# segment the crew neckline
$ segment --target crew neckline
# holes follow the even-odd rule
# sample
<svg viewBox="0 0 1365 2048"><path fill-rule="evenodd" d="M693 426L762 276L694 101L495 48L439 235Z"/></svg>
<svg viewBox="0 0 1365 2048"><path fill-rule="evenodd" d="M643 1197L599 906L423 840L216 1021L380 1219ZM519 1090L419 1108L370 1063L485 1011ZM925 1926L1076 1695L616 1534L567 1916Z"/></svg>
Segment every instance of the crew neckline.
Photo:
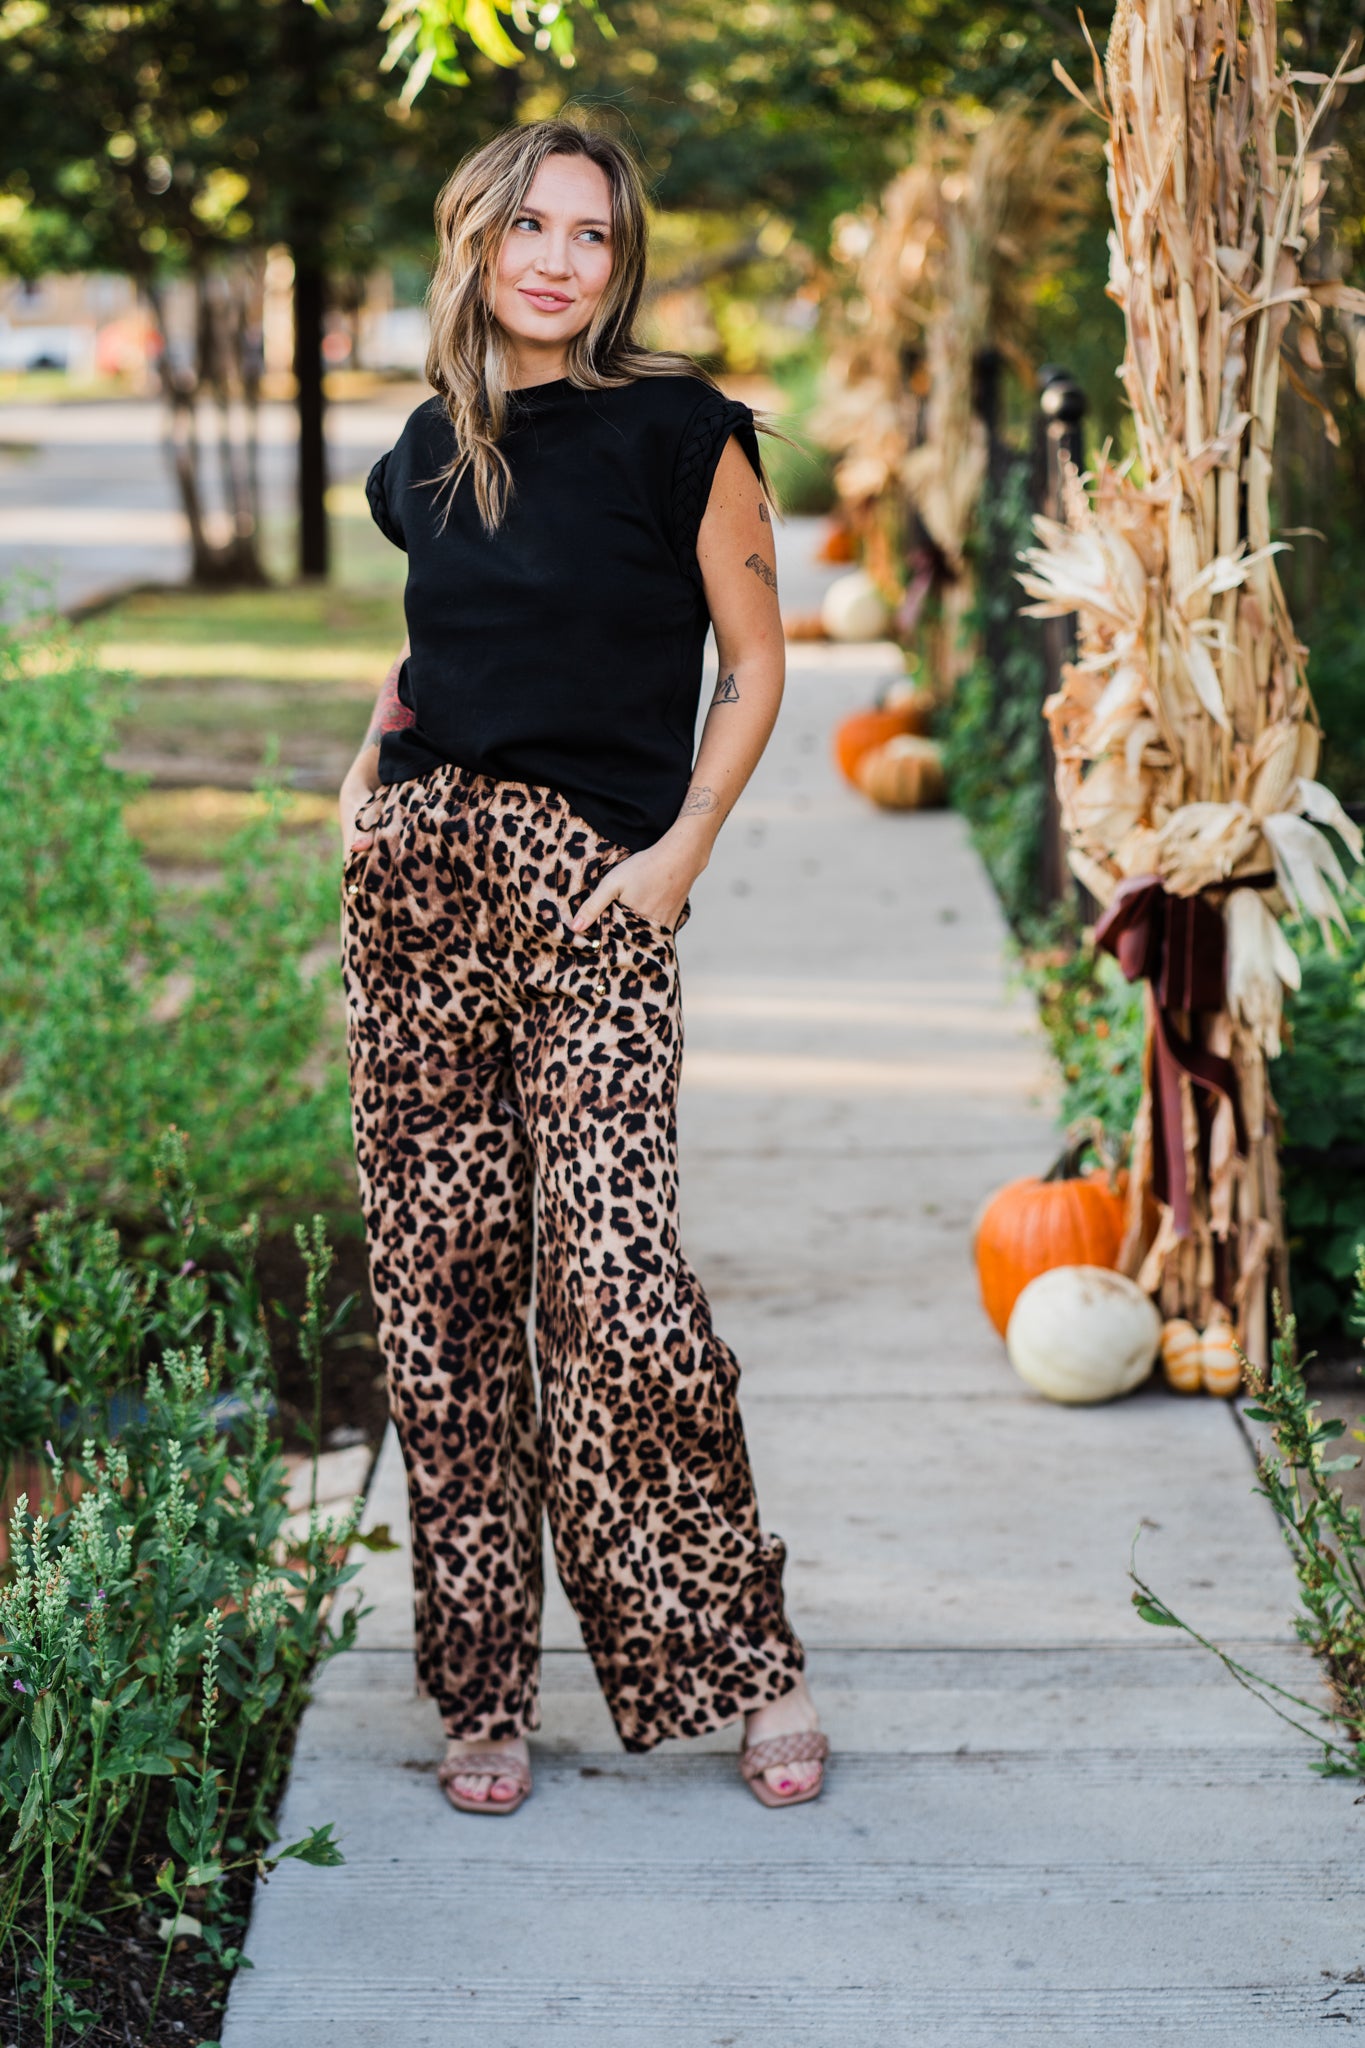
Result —
<svg viewBox="0 0 1365 2048"><path fill-rule="evenodd" d="M532 406L566 390L575 389L570 378L565 376L554 380L550 380L523 387L511 387L507 395L523 406Z"/></svg>

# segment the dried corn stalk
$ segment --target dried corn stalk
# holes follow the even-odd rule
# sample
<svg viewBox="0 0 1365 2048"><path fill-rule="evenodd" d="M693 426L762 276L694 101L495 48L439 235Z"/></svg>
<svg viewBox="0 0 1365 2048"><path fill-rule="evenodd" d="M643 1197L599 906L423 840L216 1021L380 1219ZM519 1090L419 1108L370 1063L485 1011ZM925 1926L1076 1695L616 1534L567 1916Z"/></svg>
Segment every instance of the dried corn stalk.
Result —
<svg viewBox="0 0 1365 2048"><path fill-rule="evenodd" d="M1222 1008L1179 1018L1198 1046L1235 1069L1248 1142L1238 1157L1232 1107L1182 1082L1189 1231L1179 1235L1169 1206L1154 1244L1144 1243L1141 1224L1152 1173L1152 1096L1146 1096L1135 1133L1128 1260L1171 1312L1206 1325L1215 1304L1235 1312L1245 1348L1264 1358L1267 1273L1284 1286L1284 1249L1267 1060L1278 1051L1281 991L1296 974L1276 919L1287 911L1333 924L1344 879L1322 825L1334 826L1358 858L1361 838L1315 775L1319 739L1304 664L1275 565L1269 500L1282 342L1291 317L1320 323L1324 304L1363 311L1365 295L1303 277L1299 260L1317 232L1325 171L1314 133L1333 92L1358 74L1325 80L1291 73L1277 57L1275 0L1118 0L1104 65L1095 64L1112 210L1110 290L1126 316L1123 380L1136 427L1137 464L1116 467L1105 454L1087 492L1073 476L1063 523L1041 521L1023 580L1034 615L1077 614L1078 654L1046 708L1057 761L1057 784L1074 870L1103 903L1129 878L1157 876L1167 897L1207 896L1223 913L1228 974ZM1313 105L1299 89L1321 87Z"/></svg>
<svg viewBox="0 0 1365 2048"><path fill-rule="evenodd" d="M987 465L986 432L972 405L975 363L988 344L1024 363L1032 297L1039 279L1076 237L1090 207L1090 144L1069 107L1041 119L1024 107L1010 107L982 121L950 108L934 109L920 124L914 162L885 189L878 206L838 222L834 254L854 271L855 290L846 313L846 329L831 351L813 431L841 455L835 486L865 534L874 529L882 540L878 567L904 573L901 521L912 507L937 551L947 580L965 590L964 555Z"/></svg>

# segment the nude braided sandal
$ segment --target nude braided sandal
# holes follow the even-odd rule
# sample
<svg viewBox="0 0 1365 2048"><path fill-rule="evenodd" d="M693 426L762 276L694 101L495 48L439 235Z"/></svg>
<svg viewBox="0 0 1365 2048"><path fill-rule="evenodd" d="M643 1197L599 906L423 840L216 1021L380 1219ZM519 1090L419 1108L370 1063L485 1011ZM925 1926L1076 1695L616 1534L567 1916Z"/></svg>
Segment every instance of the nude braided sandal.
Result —
<svg viewBox="0 0 1365 2048"><path fill-rule="evenodd" d="M811 1786L800 1791L782 1795L764 1782L763 1772L786 1763L813 1762L824 1764L830 1749L828 1737L818 1729L790 1733L745 1745L740 1752L740 1770L754 1796L766 1807L786 1807L808 1802L819 1796L824 1784L823 1768Z"/></svg>
<svg viewBox="0 0 1365 2048"><path fill-rule="evenodd" d="M503 1816L514 1813L531 1793L532 1781L529 1765L512 1754L496 1750L471 1751L458 1758L448 1759L438 1767L437 1780L452 1806L462 1812ZM461 1776L486 1776L514 1781L520 1787L515 1797L509 1800L475 1799L454 1789L453 1780Z"/></svg>

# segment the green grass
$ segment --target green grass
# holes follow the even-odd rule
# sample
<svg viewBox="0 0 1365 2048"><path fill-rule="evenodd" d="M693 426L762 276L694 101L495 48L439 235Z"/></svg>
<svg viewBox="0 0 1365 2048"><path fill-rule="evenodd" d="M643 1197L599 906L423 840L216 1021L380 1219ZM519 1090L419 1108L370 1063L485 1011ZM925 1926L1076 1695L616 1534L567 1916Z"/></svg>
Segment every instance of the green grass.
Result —
<svg viewBox="0 0 1365 2048"><path fill-rule="evenodd" d="M198 866L221 856L237 834L250 823L269 814L268 798L253 792L203 786L186 788L149 790L125 806L124 817L128 829L151 861L178 867ZM287 832L314 834L325 851L335 830L336 806L332 797L296 791L290 798L282 826Z"/></svg>
<svg viewBox="0 0 1365 2048"><path fill-rule="evenodd" d="M144 593L130 598L92 622L92 633L109 665L129 668L135 676L250 676L268 681L325 680L333 673L358 672L362 661L381 660L386 668L403 636L402 593L407 560L372 527L357 489L332 492L334 571L325 585L280 583L266 589L216 593L186 589ZM278 536L269 535L267 554L279 555Z"/></svg>
<svg viewBox="0 0 1365 2048"><path fill-rule="evenodd" d="M277 761L284 771L338 782L366 729L368 710L402 640L405 558L372 527L360 487L348 484L331 493L334 574L326 585L279 583L264 589L218 593L190 590L144 591L90 622L90 638L104 666L134 679L129 710L119 727L119 748L156 777L158 761L186 768L197 784L234 786ZM188 792L160 790L139 800L137 833L154 859L185 859L195 844L195 825L185 808ZM227 827L201 803L202 843L209 857ZM266 557L282 567L287 534L267 534Z"/></svg>

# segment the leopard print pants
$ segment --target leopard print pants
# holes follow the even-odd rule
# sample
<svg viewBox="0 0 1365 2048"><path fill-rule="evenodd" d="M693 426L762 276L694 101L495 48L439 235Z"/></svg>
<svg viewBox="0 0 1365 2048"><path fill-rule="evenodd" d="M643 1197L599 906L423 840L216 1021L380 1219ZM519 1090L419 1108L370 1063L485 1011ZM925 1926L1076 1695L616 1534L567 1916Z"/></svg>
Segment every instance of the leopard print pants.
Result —
<svg viewBox="0 0 1365 2048"><path fill-rule="evenodd" d="M597 834L557 792L451 767L385 789L373 802L374 842L346 861L343 934L354 1125L374 1298L412 1506L419 1678L453 1737L502 1741L538 1727L542 1500L547 1508L558 1566L621 1738L629 1751L716 1728L790 1690L804 1658L782 1607L783 1542L761 1530L737 1399L738 1363L713 1330L706 1297L678 1248L676 1106L682 1036L674 934L617 902L582 936L567 921L625 848ZM528 1341L533 1276L539 1423Z"/></svg>

